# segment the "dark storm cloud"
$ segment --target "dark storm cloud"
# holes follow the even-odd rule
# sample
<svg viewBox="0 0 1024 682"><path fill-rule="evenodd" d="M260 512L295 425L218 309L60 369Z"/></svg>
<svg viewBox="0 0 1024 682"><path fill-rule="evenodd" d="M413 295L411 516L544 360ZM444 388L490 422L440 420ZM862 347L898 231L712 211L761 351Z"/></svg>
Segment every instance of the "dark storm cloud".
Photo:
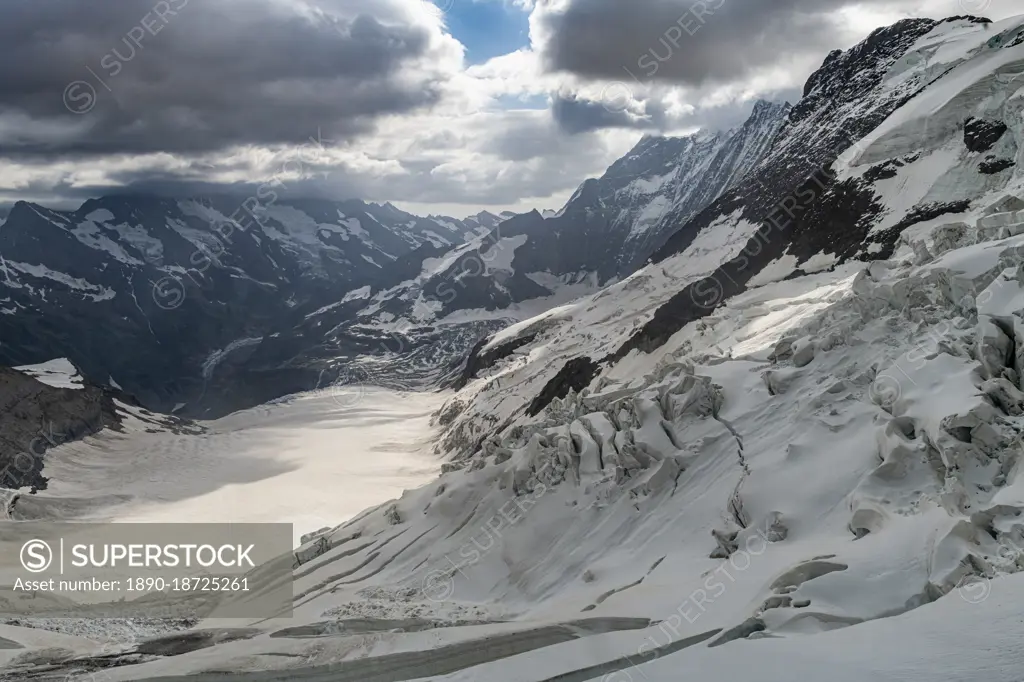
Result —
<svg viewBox="0 0 1024 682"><path fill-rule="evenodd" d="M627 82L634 78L642 83L664 82L691 85L733 81L783 58L832 50L842 27L833 13L851 0L572 0L563 12L542 14L542 22L549 39L541 48L547 69L570 72L586 78L605 79Z"/></svg>
<svg viewBox="0 0 1024 682"><path fill-rule="evenodd" d="M663 108L650 101L644 102L645 110L643 114L638 114L621 106L617 106L619 102L597 102L588 100L575 95L559 95L554 98L551 109L552 116L562 130L571 135L606 128L653 129L664 129L666 118Z"/></svg>
<svg viewBox="0 0 1024 682"><path fill-rule="evenodd" d="M368 173L364 165L352 165L329 155L319 156L312 141L300 148L284 150L269 162L254 165L251 156L212 156L213 165L192 163L185 169L171 162L165 169L153 168L112 167L104 160L97 160L98 184L88 184L76 173L0 191L0 203L27 199L56 207L78 207L85 199L112 194L153 194L175 197L231 194L242 200L255 194L260 187L270 186L277 196L290 198L319 197L334 199L357 198L370 201L399 200L424 203L463 203L473 206L512 204L526 197L547 197L576 187L587 175L600 175L613 159L600 136L592 134L566 135L544 111L509 112L480 135L469 173L448 168L448 157L402 159L382 174ZM45 159L38 158L25 165L26 176L48 167ZM229 177L252 178L251 182L221 182L214 179L226 173Z"/></svg>
<svg viewBox="0 0 1024 682"><path fill-rule="evenodd" d="M198 153L240 144L266 145L300 143L320 129L324 137L342 141L370 129L375 118L428 105L439 99L439 83L431 77L409 74L407 68L432 50L429 28L373 18L374 5L363 5L363 14L335 15L294 0L46 0L6 0L0 14L0 152L22 158L152 152Z"/></svg>

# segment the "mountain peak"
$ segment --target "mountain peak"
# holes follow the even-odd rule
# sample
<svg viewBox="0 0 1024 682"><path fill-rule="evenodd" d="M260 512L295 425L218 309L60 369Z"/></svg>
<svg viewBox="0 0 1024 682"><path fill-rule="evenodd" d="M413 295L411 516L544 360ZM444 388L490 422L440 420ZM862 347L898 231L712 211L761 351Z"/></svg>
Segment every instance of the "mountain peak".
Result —
<svg viewBox="0 0 1024 682"><path fill-rule="evenodd" d="M768 100L759 98L755 102L752 111L752 116L759 116L782 109L783 110L787 110L792 107L789 102L783 101Z"/></svg>
<svg viewBox="0 0 1024 682"><path fill-rule="evenodd" d="M826 57L821 66L806 81L803 92L803 98L791 109L791 120L801 121L821 106L837 106L874 88L882 79L890 67L919 39L934 29L940 22L930 19L904 19L889 26L876 29L864 40L846 51L834 50Z"/></svg>

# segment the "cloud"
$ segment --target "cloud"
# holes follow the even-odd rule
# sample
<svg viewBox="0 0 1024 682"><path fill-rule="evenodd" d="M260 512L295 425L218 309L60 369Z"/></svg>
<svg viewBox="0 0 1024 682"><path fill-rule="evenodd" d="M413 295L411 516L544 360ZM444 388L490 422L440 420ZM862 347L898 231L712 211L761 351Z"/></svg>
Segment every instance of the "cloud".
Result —
<svg viewBox="0 0 1024 682"><path fill-rule="evenodd" d="M599 176L645 132L684 133L700 127L726 128L741 124L756 97L796 101L805 80L831 49L850 47L874 29L910 15L938 17L964 13L961 3L984 3L983 13L997 19L1019 11L1018 0L869 0L838 10L843 0L704 0L709 13L692 37L692 0L505 0L531 11L531 45L469 68L437 7L427 0L158 0L106 2L7 0L0 17L0 203L21 198L68 206L88 197L125 191L170 194L249 193L262 182L279 181L279 195L388 200L421 207L465 205L467 211L556 207L587 177ZM328 147L315 159L297 166L288 159L319 133Z"/></svg>
<svg viewBox="0 0 1024 682"><path fill-rule="evenodd" d="M652 100L635 104L631 99L627 100L623 91L621 101L616 101L614 92L609 91L607 101L595 101L586 99L576 94L560 95L554 99L551 111L554 120L562 130L570 134L576 134L606 128L654 129L664 127L666 120L665 111Z"/></svg>
<svg viewBox="0 0 1024 682"><path fill-rule="evenodd" d="M634 0L538 0L531 21L531 34L546 70L572 74L585 79L636 82L641 85L662 83L694 87L738 82L779 64L820 60L830 49L844 48L867 35L865 30L908 16L927 16L935 18L973 13L1000 19L1022 10L1016 0ZM882 16L868 28L851 21L850 12ZM794 69L796 76L807 77L806 69Z"/></svg>
<svg viewBox="0 0 1024 682"><path fill-rule="evenodd" d="M726 94L717 100L698 90L651 89L646 95L639 95L624 84L619 83L603 88L598 100L588 99L582 94L561 95L554 100L551 109L552 117L562 131L570 135L612 128L661 132L672 131L685 132L699 129L726 130L742 125L749 117L756 99L746 96ZM795 102L800 98L800 90L792 87L760 91L761 99ZM696 104L688 104L685 100L692 100Z"/></svg>
<svg viewBox="0 0 1024 682"><path fill-rule="evenodd" d="M668 82L694 86L738 80L779 59L780 55L811 51L818 52L835 46L843 28L835 12L849 0L637 0L567 0L559 10L538 8L539 33L546 38L542 47L546 66L553 71L567 71L587 78L620 80L634 77L643 82Z"/></svg>
<svg viewBox="0 0 1024 682"><path fill-rule="evenodd" d="M349 0L124 0L113 2L54 0L44 3L21 0L5 3L0 28L0 154L17 157L128 154L156 152L199 153L241 145L297 144L319 129L327 136L344 142L366 132L383 116L408 113L438 102L445 78L461 64L461 47L442 31L441 19L427 10L422 0L375 0L371 15L365 3Z"/></svg>
<svg viewBox="0 0 1024 682"><path fill-rule="evenodd" d="M0 202L25 199L63 206L76 205L86 198L113 193L129 193L170 195L229 194L249 197L260 184L271 182L276 194L283 197L357 198L369 201L397 201L431 204L530 208L535 205L557 206L588 176L601 173L636 142L634 132L605 131L568 136L554 123L548 110L490 110L465 114L447 111L388 119L375 134L352 146L320 148L313 143L275 150L239 149L189 157L162 153L94 159L86 165L70 159L52 163L39 158L0 167Z"/></svg>

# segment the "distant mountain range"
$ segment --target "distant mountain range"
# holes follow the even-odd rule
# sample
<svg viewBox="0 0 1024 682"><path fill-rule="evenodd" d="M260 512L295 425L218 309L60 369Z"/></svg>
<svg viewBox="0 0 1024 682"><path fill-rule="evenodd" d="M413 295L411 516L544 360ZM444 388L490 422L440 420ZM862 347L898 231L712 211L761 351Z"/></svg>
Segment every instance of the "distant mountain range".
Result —
<svg viewBox="0 0 1024 682"><path fill-rule="evenodd" d="M166 409L201 398L206 381L227 349L255 343L305 311L334 302L348 290L388 278L396 264L416 252L438 254L494 228L503 218L486 212L464 220L439 217L421 218L392 206L354 201L278 201L247 211L243 199L223 196L184 200L126 195L87 201L76 211L57 211L26 202L15 203L0 228L0 364L21 365L67 356L96 383L116 382L145 403Z"/></svg>
<svg viewBox="0 0 1024 682"><path fill-rule="evenodd" d="M441 216L416 217L391 205L358 201L294 200L261 201L224 196L173 199L140 195L110 196L88 201L75 211L60 211L25 202L14 203L0 229L0 364L23 365L66 356L94 382L116 384L153 408L208 416L336 381L434 382L454 369L480 337L497 328L631 275L683 223L745 178L759 163L788 116L789 105L757 102L748 121L736 130L679 137L647 137L599 178L585 181L562 210L513 215L483 212L462 220ZM399 354L404 362L370 367Z"/></svg>

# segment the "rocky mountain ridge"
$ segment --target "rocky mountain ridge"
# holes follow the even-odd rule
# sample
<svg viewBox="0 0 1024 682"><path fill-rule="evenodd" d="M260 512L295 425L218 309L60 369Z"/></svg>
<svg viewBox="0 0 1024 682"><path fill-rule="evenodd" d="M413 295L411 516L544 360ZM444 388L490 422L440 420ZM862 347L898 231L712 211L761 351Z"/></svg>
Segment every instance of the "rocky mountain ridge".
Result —
<svg viewBox="0 0 1024 682"><path fill-rule="evenodd" d="M415 217L389 204L217 196L184 200L126 194L87 201L76 211L56 211L25 202L16 203L0 226L0 364L19 366L67 356L96 383L121 385L152 407L170 412L177 404L201 401L210 372L227 356L250 345L308 311L343 298L351 290L388 277L391 265L420 250L444 252L468 237L495 228L501 217L484 213L466 220ZM112 341L120 352L109 353Z"/></svg>

